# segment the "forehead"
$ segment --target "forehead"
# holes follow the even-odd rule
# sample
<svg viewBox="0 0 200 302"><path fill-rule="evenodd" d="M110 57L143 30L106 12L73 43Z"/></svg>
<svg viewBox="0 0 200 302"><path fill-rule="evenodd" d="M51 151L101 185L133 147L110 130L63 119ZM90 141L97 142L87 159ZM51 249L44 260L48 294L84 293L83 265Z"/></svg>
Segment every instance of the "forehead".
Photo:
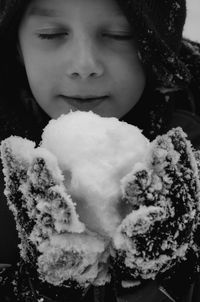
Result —
<svg viewBox="0 0 200 302"><path fill-rule="evenodd" d="M111 19L116 18L119 20L124 20L125 18L120 8L115 0L32 0L29 5L26 12L26 16L47 17L67 17L69 18L71 14L79 14L82 16L86 15L88 18L93 16L97 17L98 16L103 19L107 17Z"/></svg>

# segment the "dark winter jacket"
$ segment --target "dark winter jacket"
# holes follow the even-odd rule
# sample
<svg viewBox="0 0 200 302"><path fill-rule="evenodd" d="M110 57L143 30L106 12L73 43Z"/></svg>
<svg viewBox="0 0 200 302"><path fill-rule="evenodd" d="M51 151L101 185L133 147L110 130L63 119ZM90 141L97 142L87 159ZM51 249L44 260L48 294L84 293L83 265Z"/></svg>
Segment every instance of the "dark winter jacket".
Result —
<svg viewBox="0 0 200 302"><path fill-rule="evenodd" d="M168 302L172 301L183 302L200 302L200 277L197 273L192 280L187 274L187 269L189 272L190 264L188 262L188 270L185 266L185 271L181 271L174 275L171 282L149 281L134 289L121 292L122 298L116 298L117 289L110 285L104 287L96 288L91 287L81 301L86 302L121 302L125 301L138 302ZM186 93L181 90L171 92L160 89L158 99L162 97L169 104L170 110L168 110L168 106L162 111L157 110L157 122L161 117L165 122L163 128L157 123L157 128L152 137L162 133L174 127L179 126L185 131L195 148L200 149L200 104L200 55L196 56L197 45L189 44L189 47L193 47L193 60L195 56L197 65L192 65L195 75L194 79ZM21 284L21 290L27 291L25 287L29 288L29 292L32 291L32 295L19 301L24 302L32 301L34 302L39 301L37 289L32 288L30 276L27 272L23 272L23 267L17 267L16 264L19 260L18 242L17 233L13 217L7 206L7 202L3 193L4 187L3 175L1 173L0 182L0 280L0 301L18 301L12 288L15 288L13 283L18 273ZM1 140L12 134L24 136L34 139L39 135L40 130L36 131L37 126L33 124L35 119L26 119L27 113L25 108L9 108L4 104L5 100L5 94L0 101L0 140ZM44 293L44 302L59 301L54 295L51 295L51 290L47 289ZM187 52L185 49L183 59L187 62L188 68L192 70L191 56L187 56ZM61 301L67 301L71 302L71 294L65 292ZM130 114L126 119L130 123ZM170 97L173 101L173 105L169 102ZM162 112L162 116L158 116L158 112ZM146 119L142 124L150 122ZM10 264L10 267L5 267L5 264ZM134 118L132 122L134 124L136 120ZM17 117L16 111L21 118ZM79 302L78 297L75 301ZM149 101L151 100L151 96L149 96ZM31 128L35 130L32 133ZM159 106L162 107L162 102Z"/></svg>

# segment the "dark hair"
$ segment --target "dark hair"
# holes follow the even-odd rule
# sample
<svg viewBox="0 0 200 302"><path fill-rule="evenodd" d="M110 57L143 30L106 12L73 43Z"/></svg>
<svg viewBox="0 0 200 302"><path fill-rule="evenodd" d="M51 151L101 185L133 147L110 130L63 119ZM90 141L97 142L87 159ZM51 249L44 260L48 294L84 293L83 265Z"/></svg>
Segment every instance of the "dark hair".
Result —
<svg viewBox="0 0 200 302"><path fill-rule="evenodd" d="M156 80L156 85L164 87L183 87L190 82L190 74L185 64L180 59L179 54L181 47L183 29L186 18L186 0L170 0L172 1L164 0L160 1L156 0L116 0L126 16L133 29L136 39L137 40L142 61L148 74Z"/></svg>
<svg viewBox="0 0 200 302"><path fill-rule="evenodd" d="M24 68L20 62L19 57L17 46L18 44L18 28L22 17L27 7L31 0L22 0L4 1L0 0L0 11L2 8L2 15L0 19L0 38L1 42L0 55L0 59L1 71L0 75L1 87L1 93L6 93L6 95L11 97L15 96L16 97L19 92L19 87L24 83L28 83L25 75Z"/></svg>
<svg viewBox="0 0 200 302"><path fill-rule="evenodd" d="M20 61L18 49L18 29L23 15L31 0L0 0L0 39L1 43L0 52L0 67L1 65L0 74L0 122L1 136L6 137L10 135L19 135L33 140L37 142L40 138L43 128L49 120L49 118L45 112L38 105L33 98L27 77L24 65Z"/></svg>

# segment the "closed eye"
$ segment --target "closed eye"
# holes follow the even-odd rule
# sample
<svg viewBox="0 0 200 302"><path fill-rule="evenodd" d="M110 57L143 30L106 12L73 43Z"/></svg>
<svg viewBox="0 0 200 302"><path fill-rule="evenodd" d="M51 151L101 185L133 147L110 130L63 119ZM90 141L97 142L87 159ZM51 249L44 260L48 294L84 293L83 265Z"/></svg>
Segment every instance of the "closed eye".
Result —
<svg viewBox="0 0 200 302"><path fill-rule="evenodd" d="M57 32L53 33L39 33L37 34L40 39L44 39L49 40L58 39L66 37L69 34L66 32ZM111 39L118 41L128 41L133 39L133 35L131 34L119 34L105 33L101 35L106 38Z"/></svg>
<svg viewBox="0 0 200 302"><path fill-rule="evenodd" d="M59 32L57 33L39 33L38 36L40 39L44 39L51 40L56 39L63 38L68 35L67 34L66 32Z"/></svg>

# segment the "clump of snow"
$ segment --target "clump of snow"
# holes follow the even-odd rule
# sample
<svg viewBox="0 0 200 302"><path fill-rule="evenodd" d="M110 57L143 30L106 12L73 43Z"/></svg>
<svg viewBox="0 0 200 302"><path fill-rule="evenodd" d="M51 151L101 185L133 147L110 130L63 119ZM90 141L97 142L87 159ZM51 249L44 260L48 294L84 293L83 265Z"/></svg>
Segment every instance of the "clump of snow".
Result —
<svg viewBox="0 0 200 302"><path fill-rule="evenodd" d="M111 236L123 218L117 209L121 192L120 191L120 180L139 162L143 162L148 154L149 146L149 142L137 127L130 125L115 118L109 118L101 117L91 112L81 112L77 111L62 116L56 120L51 120L43 132L41 146L47 149L56 156L60 167L66 176L66 185L73 199L77 204L77 211L82 221L92 230L105 235Z"/></svg>

